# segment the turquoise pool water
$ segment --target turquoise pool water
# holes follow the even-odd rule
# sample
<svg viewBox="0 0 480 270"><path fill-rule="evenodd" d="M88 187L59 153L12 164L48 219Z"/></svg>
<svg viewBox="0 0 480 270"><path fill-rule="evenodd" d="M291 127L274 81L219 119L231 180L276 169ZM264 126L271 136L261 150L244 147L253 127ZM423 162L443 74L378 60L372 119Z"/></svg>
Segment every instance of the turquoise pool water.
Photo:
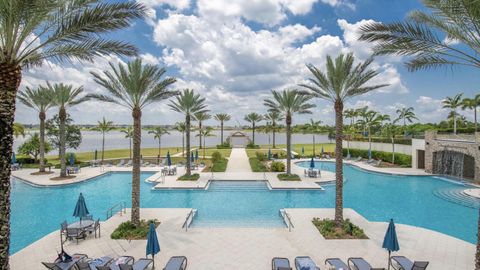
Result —
<svg viewBox="0 0 480 270"><path fill-rule="evenodd" d="M434 191L456 189L458 184L429 177L397 176L369 173L350 166L345 166L345 175L347 179L344 188L345 207L352 208L371 221L386 221L393 217L396 222L428 228L474 243L476 235L477 210L442 199L434 195ZM194 227L219 226L284 227L279 215L279 208L326 208L334 207L334 185L325 185L325 191L286 190L270 191L264 182L247 181L237 182L213 182L207 190L167 190L163 191L151 190L152 185L143 181L152 173L141 173L141 208L197 208L198 213L193 224ZM47 234L59 228L59 224L64 220L73 221L72 213L79 193L83 192L90 212L104 220L106 216L106 210L115 203L125 200L130 206L131 187L131 173L111 173L86 182L62 187L46 188L34 187L17 180L12 180L12 214L11 219L12 227L11 252L14 253ZM329 171L334 169L334 163L318 163L315 165ZM309 166L309 162L300 165Z"/></svg>

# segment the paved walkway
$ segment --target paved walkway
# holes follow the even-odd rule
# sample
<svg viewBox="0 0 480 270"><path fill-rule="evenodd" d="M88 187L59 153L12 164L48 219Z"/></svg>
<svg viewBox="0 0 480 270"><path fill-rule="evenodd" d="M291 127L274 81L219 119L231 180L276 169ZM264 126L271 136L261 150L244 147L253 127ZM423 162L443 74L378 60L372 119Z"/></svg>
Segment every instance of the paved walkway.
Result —
<svg viewBox="0 0 480 270"><path fill-rule="evenodd" d="M245 148L233 148L230 155L229 160L226 171L227 173L234 172L252 172L249 161L249 159L245 150Z"/></svg>

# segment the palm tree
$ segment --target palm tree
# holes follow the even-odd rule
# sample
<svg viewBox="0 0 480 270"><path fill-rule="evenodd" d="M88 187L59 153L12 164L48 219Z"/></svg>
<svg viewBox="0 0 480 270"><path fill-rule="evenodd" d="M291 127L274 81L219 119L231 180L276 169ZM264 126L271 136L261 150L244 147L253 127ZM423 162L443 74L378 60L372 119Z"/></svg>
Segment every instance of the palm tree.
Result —
<svg viewBox="0 0 480 270"><path fill-rule="evenodd" d="M396 112L398 114L398 118L396 119L404 121L403 122L404 136L406 139L407 135L406 122L412 123L414 119L415 120L418 120L414 112L414 108L412 107L402 107L404 108L397 109Z"/></svg>
<svg viewBox="0 0 480 270"><path fill-rule="evenodd" d="M45 173L45 127L46 111L53 105L48 88L40 87L36 89L32 89L27 86L24 91L20 92L18 98L23 104L37 111L39 115L40 124L39 139L39 172Z"/></svg>
<svg viewBox="0 0 480 270"><path fill-rule="evenodd" d="M171 109L177 112L181 113L185 115L185 122L186 144L186 151L187 155L186 160L186 175L189 176L191 175L191 161L189 155L191 151L190 146L190 131L191 119L195 114L202 113L206 113L209 111L205 103L205 99L198 94L194 94L194 90L188 89L184 89L176 99L171 101L170 105Z"/></svg>
<svg viewBox="0 0 480 270"><path fill-rule="evenodd" d="M311 114L310 108L312 108L316 106L308 102L312 97L312 95L297 90L287 89L288 90L278 91L272 90L273 99L265 99L263 104L267 107L269 111L274 111L284 115L285 118L286 128L287 160L286 173L290 175L291 173L291 127L293 114L297 113L300 114Z"/></svg>
<svg viewBox="0 0 480 270"><path fill-rule="evenodd" d="M376 43L374 50L375 54L382 55L391 54L412 56L406 64L410 71L457 65L480 68L480 38L479 1L473 0L462 1L454 0L423 0L424 4L430 11L414 11L407 17L407 21L387 24L377 23L369 23L361 28L362 34L360 39ZM480 214L479 216L477 232L478 237L475 260L476 270L480 270Z"/></svg>
<svg viewBox="0 0 480 270"><path fill-rule="evenodd" d="M224 122L228 121L232 118L231 117L229 114L223 113L219 113L214 116L215 120L219 121L220 122L221 132L221 143L223 146L224 142L223 136L224 126Z"/></svg>
<svg viewBox="0 0 480 270"><path fill-rule="evenodd" d="M452 97L448 97L441 103L445 104L443 106L443 108L447 108L451 109L451 111L453 118L454 134L458 133L457 132L457 108L462 106L462 100L463 92Z"/></svg>
<svg viewBox="0 0 480 270"><path fill-rule="evenodd" d="M132 126L131 128L130 126L126 128L119 131L125 134L125 138L129 140L129 157L131 160L132 156L132 141L134 136L134 132Z"/></svg>
<svg viewBox="0 0 480 270"><path fill-rule="evenodd" d="M248 114L244 117L244 120L252 124L252 140L254 146L255 144L255 135L256 123L261 121L263 120L263 116L257 113L253 112Z"/></svg>
<svg viewBox="0 0 480 270"><path fill-rule="evenodd" d="M95 72L91 72L96 83L104 88L106 94L91 94L89 96L100 101L117 104L131 110L133 121L133 148L132 171L132 203L131 222L137 226L140 222L140 170L141 148L141 121L142 111L147 105L167 99L177 94L177 91L171 91L167 88L177 81L175 78L163 78L166 70L155 65L143 64L140 59L136 59L129 62L125 65L120 63L117 67L113 63L109 63L111 71L104 71L102 75Z"/></svg>
<svg viewBox="0 0 480 270"><path fill-rule="evenodd" d="M104 157L105 139L105 134L114 129L113 122L111 121L107 121L104 116L102 120L103 121L98 121L98 124L95 130L101 132L102 134L102 152L101 161L103 165Z"/></svg>
<svg viewBox="0 0 480 270"><path fill-rule="evenodd" d="M312 134L312 143L313 153L313 157L315 157L315 136L322 131L321 129L321 125L322 121L315 121L312 119L310 119L310 122L306 124L307 129L307 133L308 132Z"/></svg>
<svg viewBox="0 0 480 270"><path fill-rule="evenodd" d="M365 113L365 118L358 121L361 126L365 127L366 131L368 131L369 151L371 151L371 139L372 129L381 125L383 121L391 120L389 119L391 118L387 115L383 115L378 113L379 112L371 111L367 111L366 115Z"/></svg>
<svg viewBox="0 0 480 270"><path fill-rule="evenodd" d="M207 120L211 118L211 115L205 112L203 112L195 114L194 118L198 121L199 125L199 135L198 133L199 141L199 148L202 149L202 123Z"/></svg>
<svg viewBox="0 0 480 270"><path fill-rule="evenodd" d="M200 133L195 136L199 137L202 136L203 138L203 143L205 146L205 138L208 137L212 137L216 136L216 135L212 133L214 129L211 127L206 127L201 130ZM203 159L205 159L206 155L206 149L204 146L203 151Z"/></svg>
<svg viewBox="0 0 480 270"><path fill-rule="evenodd" d="M344 115L345 119L350 119L350 125L353 125L355 116L356 110L352 109L346 109L348 110L344 110Z"/></svg>
<svg viewBox="0 0 480 270"><path fill-rule="evenodd" d="M15 138L18 138L20 136L25 137L25 128L22 124L14 122L13 125L13 134Z"/></svg>
<svg viewBox="0 0 480 270"><path fill-rule="evenodd" d="M361 117L360 118L365 120L367 113L369 110L368 106L364 106L364 107L359 108L355 110L355 113L357 117ZM363 131L363 136L365 136L366 131L366 127L361 125L359 122L359 120L358 119L356 123L360 125L362 127ZM355 124L355 121L354 122Z"/></svg>
<svg viewBox="0 0 480 270"><path fill-rule="evenodd" d="M158 139L158 155L160 159L161 157L161 137L166 134L170 134L167 129L159 126L160 127L157 127L152 130L148 131L148 134L152 134L154 135L154 139Z"/></svg>
<svg viewBox="0 0 480 270"><path fill-rule="evenodd" d="M85 96L81 97L79 95L83 93L84 90L83 87L78 87L76 88L71 85L66 85L61 83L52 85L47 81L47 87L50 94L50 98L53 105L59 108L59 112L58 113L60 122L59 127L59 138L60 144L59 151L60 165L61 163L60 177L67 177L66 168L66 136L65 123L67 116L66 108L77 105L88 100L90 98Z"/></svg>
<svg viewBox="0 0 480 270"><path fill-rule="evenodd" d="M381 131L382 135L386 137L391 139L392 147L392 164L395 164L395 137L397 133L398 129L398 128L395 124L398 119L395 120L382 126L382 130Z"/></svg>
<svg viewBox="0 0 480 270"><path fill-rule="evenodd" d="M282 115L279 112L275 111L271 111L266 114L263 117L265 120L270 122L271 123L272 139L272 148L276 148L276 132L279 131L279 127L277 125L278 122L283 120L284 119Z"/></svg>
<svg viewBox="0 0 480 270"><path fill-rule="evenodd" d="M186 126L184 122L177 122L174 129L182 133L182 157L186 156L185 155L185 136Z"/></svg>
<svg viewBox="0 0 480 270"><path fill-rule="evenodd" d="M474 118L475 132L477 132L478 131L477 126L477 107L479 107L480 105L480 94L476 94L474 98L464 98L462 101L462 107L461 105L462 110L466 110L467 109L473 110L474 114Z"/></svg>
<svg viewBox="0 0 480 270"><path fill-rule="evenodd" d="M109 39L111 32L131 26L133 19L144 17L146 9L143 5L135 1L113 2L101 2L97 0L85 1L70 0L60 1L30 1L10 0L0 2L0 45L2 53L0 55L0 116L0 133L3 137L0 141L0 160L7 160L11 157L13 140L12 131L15 112L15 100L18 89L21 84L22 71L26 71L33 66L40 66L46 59L61 63L65 61L81 60L92 61L96 56L113 54L120 55L133 55L137 53L136 48L127 43ZM8 219L10 211L10 165L6 162L1 162L0 169L0 211L3 215L2 220ZM0 269L9 269L9 258L8 244L0 246ZM4 243L9 243L10 224L7 222L0 227L0 238L4 239Z"/></svg>
<svg viewBox="0 0 480 270"><path fill-rule="evenodd" d="M330 101L334 104L335 114L335 132L336 146L335 150L336 166L336 194L335 221L339 227L343 222L343 161L342 157L343 123L343 110L344 102L353 97L358 96L382 87L387 85L377 85L365 86L366 83L376 76L378 72L368 68L373 60L372 58L353 66L354 60L353 54L345 55L341 54L333 61L331 56L327 56L326 73L310 64L306 65L314 77L309 79L310 83L301 85L310 91L317 97Z"/></svg>

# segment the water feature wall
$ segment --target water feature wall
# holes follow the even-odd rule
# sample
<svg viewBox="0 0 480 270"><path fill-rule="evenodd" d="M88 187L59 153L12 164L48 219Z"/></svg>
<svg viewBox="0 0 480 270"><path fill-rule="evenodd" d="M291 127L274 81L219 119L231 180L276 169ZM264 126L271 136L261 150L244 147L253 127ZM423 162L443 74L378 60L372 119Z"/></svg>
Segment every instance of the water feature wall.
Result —
<svg viewBox="0 0 480 270"><path fill-rule="evenodd" d="M464 177L464 166L465 154L460 152L449 150L443 150L445 151L434 152L433 171L434 174L447 175L462 178Z"/></svg>

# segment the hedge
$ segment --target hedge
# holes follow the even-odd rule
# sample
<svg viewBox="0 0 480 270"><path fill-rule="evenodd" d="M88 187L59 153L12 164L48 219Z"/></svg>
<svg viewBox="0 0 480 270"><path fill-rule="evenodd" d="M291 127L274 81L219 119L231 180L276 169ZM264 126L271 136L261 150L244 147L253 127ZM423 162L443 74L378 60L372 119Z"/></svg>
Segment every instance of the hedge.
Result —
<svg viewBox="0 0 480 270"><path fill-rule="evenodd" d="M466 128L457 128L457 133L464 133L470 134L468 133L474 134L475 132L475 128L473 127L470 127ZM446 128L444 129L439 129L436 131L440 134L445 133L453 133L454 131L454 129L452 128Z"/></svg>
<svg viewBox="0 0 480 270"><path fill-rule="evenodd" d="M410 138L395 138L395 144L410 145L412 145L412 139ZM391 144L392 142L390 138L378 137L372 137L371 140L372 142L379 143L386 143ZM368 137L355 137L348 141L353 142L358 141L365 142L369 142ZM348 140L344 140L345 142Z"/></svg>
<svg viewBox="0 0 480 270"><path fill-rule="evenodd" d="M403 167L411 167L412 162L412 158L411 155L408 155L399 153L395 153L395 164L399 165ZM372 150L372 158L376 159L380 159L386 162L392 163L392 154L391 152L387 152L379 151ZM368 159L368 150L360 149L349 149L350 154L352 157L356 157L360 156L363 158ZM343 148L343 155L347 157L347 148Z"/></svg>

